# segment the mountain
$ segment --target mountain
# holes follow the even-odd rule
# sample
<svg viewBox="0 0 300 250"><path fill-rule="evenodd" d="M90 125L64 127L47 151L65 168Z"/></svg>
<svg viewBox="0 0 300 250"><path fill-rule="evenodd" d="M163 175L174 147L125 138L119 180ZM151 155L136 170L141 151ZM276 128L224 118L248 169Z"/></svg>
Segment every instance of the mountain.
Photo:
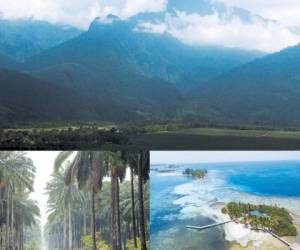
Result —
<svg viewBox="0 0 300 250"><path fill-rule="evenodd" d="M18 63L14 61L14 60L7 56L1 53L0 54L0 68L13 69L18 67Z"/></svg>
<svg viewBox="0 0 300 250"><path fill-rule="evenodd" d="M4 19L0 19L0 52L20 62L24 61L24 59L39 53L44 50L45 50L62 43L80 34L82 31L72 27L55 24L51 24L47 22L41 21L37 21L28 19L8 20Z"/></svg>
<svg viewBox="0 0 300 250"><path fill-rule="evenodd" d="M206 117L223 122L230 122L248 124L257 124L275 126L300 126L300 44L253 61L223 74L201 86L192 90L187 96L189 100L184 109L187 113L202 114L206 112Z"/></svg>
<svg viewBox="0 0 300 250"><path fill-rule="evenodd" d="M1 125L7 123L11 125L15 123L37 122L64 121L78 120L80 118L83 120L92 118L94 116L89 114L87 105L83 105L81 97L77 94L70 90L43 82L28 75L14 71L4 69L0 69L0 115Z"/></svg>
<svg viewBox="0 0 300 250"><path fill-rule="evenodd" d="M197 84L198 85L218 75L235 67L248 62L261 55L261 53L251 51L251 52L241 50L202 46L198 47L187 46L169 35L144 32L138 29L139 23L151 14L140 14L128 20L121 20L111 15L108 23L103 23L100 19L96 19L91 25L88 31L75 38L55 47L30 58L25 63L25 69L36 71L66 63L70 63L80 65L90 71L97 66L97 74L101 78L99 70L107 68L117 71L120 65L124 65L131 68L131 71L149 78L160 78L173 84L181 91L185 91Z"/></svg>
<svg viewBox="0 0 300 250"><path fill-rule="evenodd" d="M68 122L75 121L79 122L84 121L118 121L141 119L142 111L138 112L139 108L139 101L143 102L143 106L148 103L143 96L142 100L136 97L135 102L126 102L115 99L108 95L102 95L103 98L92 96L89 97L79 92L72 89L37 79L27 74L21 73L14 71L4 69L0 69L0 117L1 125L6 124L12 125L12 124L36 122ZM156 94L149 90L149 99ZM149 103L150 110L155 107ZM141 90L137 87L137 92ZM154 114L159 112L154 110ZM128 96L129 100L132 97Z"/></svg>

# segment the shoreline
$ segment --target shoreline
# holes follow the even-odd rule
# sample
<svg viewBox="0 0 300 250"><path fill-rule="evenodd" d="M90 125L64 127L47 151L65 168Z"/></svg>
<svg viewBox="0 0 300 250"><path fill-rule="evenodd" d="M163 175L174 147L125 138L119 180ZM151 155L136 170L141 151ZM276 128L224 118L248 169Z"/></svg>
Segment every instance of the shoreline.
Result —
<svg viewBox="0 0 300 250"><path fill-rule="evenodd" d="M300 217L299 210L291 205L295 205L294 201L289 198L286 199L282 197L259 197L253 194L245 193L241 191L230 191L230 196L216 197L215 195L215 191L219 190L220 186L208 187L208 190L212 191L213 195L209 194L206 198L201 195L204 191L207 195L207 187L203 186L207 184L208 179L200 185L195 181L177 186L174 193L182 196L173 202L175 204L181 206L180 215L181 219L191 218L197 215L201 215L211 219L217 222L221 222L229 220L229 216L221 212L222 207L234 197L234 200L241 200L241 202L258 204L262 203L270 205L280 204L287 209L293 218L293 222L296 227L298 232L297 236L283 237L282 238L290 243L296 243L300 246ZM269 234L259 231L253 231L241 224L229 223L222 226L225 233L225 239L230 245L229 250L254 249L259 250L286 250L289 248L280 241ZM221 199L225 197L232 197L229 199ZM297 203L298 205L298 199L296 199Z"/></svg>
<svg viewBox="0 0 300 250"><path fill-rule="evenodd" d="M230 241L230 250L252 249L261 250L285 250L289 248L279 240L275 238L271 235L267 233L260 231L255 231L251 229L240 223L238 224L233 222L224 225L225 236L225 240ZM299 246L299 248L295 248L300 250L300 217L300 216L296 215L289 211L289 212L293 218L294 224L297 228L298 232L297 236L286 236L281 238L292 244L297 243ZM224 206L217 204L216 209L218 210L219 218L224 221L228 220L230 219L228 215L222 213L220 209Z"/></svg>

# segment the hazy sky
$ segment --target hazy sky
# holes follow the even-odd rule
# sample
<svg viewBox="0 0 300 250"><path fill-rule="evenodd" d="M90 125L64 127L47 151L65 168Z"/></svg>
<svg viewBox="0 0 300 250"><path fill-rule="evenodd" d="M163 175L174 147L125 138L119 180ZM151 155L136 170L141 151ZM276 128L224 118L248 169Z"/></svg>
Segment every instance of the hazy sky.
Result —
<svg viewBox="0 0 300 250"><path fill-rule="evenodd" d="M34 185L34 191L31 195L31 199L38 201L41 214L41 218L42 226L46 224L47 218L47 203L48 197L45 193L45 189L46 185L51 179L51 175L53 171L55 159L59 152L60 151L28 151L27 156L32 159L37 171L36 172L35 180ZM125 176L125 180L128 181L130 180L130 171L128 167ZM103 181L110 181L110 177L105 177ZM70 158L70 161L75 155L74 153Z"/></svg>
<svg viewBox="0 0 300 250"><path fill-rule="evenodd" d="M300 160L300 151L151 151L150 158L151 164L157 164L161 163L170 164L196 163L222 162L232 162L255 161L268 161L291 160Z"/></svg>
<svg viewBox="0 0 300 250"><path fill-rule="evenodd" d="M200 14L201 9L190 12L180 9L176 9L178 13L174 16L166 13L163 21L157 21L141 24L141 26L152 32L166 32L186 43L191 44L206 44L229 47L233 47L270 52L277 51L288 46L297 45L300 41L300 0L182 0L188 5L190 1L204 3L212 8L211 13ZM169 1L176 5L180 0L62 0L0 0L0 16L11 19L28 17L40 20L44 20L77 26L77 27L86 29L91 21L98 16L103 17L111 13L121 17L126 18L141 12L156 12L166 10ZM245 10L248 14L246 22L242 17L245 13L238 11L234 11L235 7ZM222 11L215 6L223 5Z"/></svg>
<svg viewBox="0 0 300 250"><path fill-rule="evenodd" d="M34 186L34 191L31 195L31 199L38 201L41 213L42 218L42 225L46 224L47 219L46 214L46 210L47 201L48 197L44 194L45 190L46 184L50 179L50 177L52 173L54 165L54 161L58 153L58 151L28 151L27 156L31 158L37 170L36 175Z"/></svg>

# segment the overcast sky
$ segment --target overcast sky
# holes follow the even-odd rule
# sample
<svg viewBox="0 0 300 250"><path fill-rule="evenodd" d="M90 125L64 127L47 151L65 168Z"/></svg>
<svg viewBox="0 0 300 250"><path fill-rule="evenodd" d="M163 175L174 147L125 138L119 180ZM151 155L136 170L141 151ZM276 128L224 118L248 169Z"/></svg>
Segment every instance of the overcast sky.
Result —
<svg viewBox="0 0 300 250"><path fill-rule="evenodd" d="M294 160L300 160L300 151L151 151L150 158L151 164L173 164L196 163L233 162L258 161L271 161Z"/></svg>
<svg viewBox="0 0 300 250"><path fill-rule="evenodd" d="M254 50L261 50L267 52L274 52L286 47L295 45L300 42L300 0L190 0L203 2L210 5L215 10L211 13L201 15L199 12L189 13L181 10L177 10L177 16L172 16L166 13L164 22L153 22L142 24L148 31L157 32L167 32L184 42L188 44L209 44L213 45ZM91 21L98 16L103 17L111 13L119 16L123 18L127 18L141 12L151 12L164 11L169 1L176 1L174 0L58 0L0 0L0 15L5 18L13 19L26 17L58 23L67 24L86 29ZM239 14L233 11L233 7L242 8L250 13L249 20L245 21ZM219 9L215 8L217 4L225 5L225 9L221 14ZM182 0L188 4L188 0Z"/></svg>

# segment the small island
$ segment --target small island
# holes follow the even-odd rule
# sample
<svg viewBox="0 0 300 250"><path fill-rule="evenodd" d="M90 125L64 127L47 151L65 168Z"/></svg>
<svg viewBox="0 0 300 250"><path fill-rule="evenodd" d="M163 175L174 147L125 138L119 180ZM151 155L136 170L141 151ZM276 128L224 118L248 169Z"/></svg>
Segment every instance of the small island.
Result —
<svg viewBox="0 0 300 250"><path fill-rule="evenodd" d="M228 214L230 218L236 222L243 224L250 228L254 230L261 230L267 232L271 232L281 237L284 236L297 236L297 229L293 224L293 220L289 212L285 208L281 208L276 206L262 205L256 205L241 203L234 202L230 202L221 210L223 214Z"/></svg>
<svg viewBox="0 0 300 250"><path fill-rule="evenodd" d="M205 169L197 169L195 170L188 168L183 171L183 175L194 177L198 179L202 179L206 176L207 172L207 170Z"/></svg>

